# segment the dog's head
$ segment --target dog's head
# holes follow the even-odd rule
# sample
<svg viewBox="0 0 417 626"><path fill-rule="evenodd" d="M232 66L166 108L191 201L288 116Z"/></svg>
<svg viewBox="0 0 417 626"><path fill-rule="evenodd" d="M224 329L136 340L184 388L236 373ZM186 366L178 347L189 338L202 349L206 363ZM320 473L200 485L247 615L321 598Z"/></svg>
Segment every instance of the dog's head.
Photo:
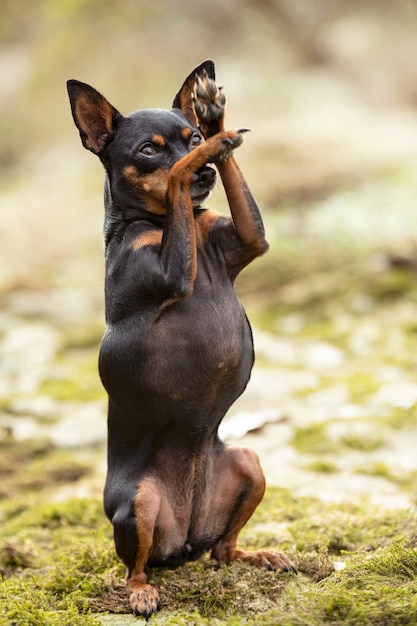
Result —
<svg viewBox="0 0 417 626"><path fill-rule="evenodd" d="M87 84L71 79L67 84L73 118L78 129L84 147L98 156L104 165L109 177L112 202L123 210L128 209L130 214L137 207L158 215L165 215L168 174L174 164L189 152L201 144L204 139L199 129L192 96L196 79L205 73L214 80L214 65L212 61L205 61L188 76L176 96L171 110L159 109L139 110L125 117L98 92ZM194 207L199 207L214 186L216 177L213 168L204 166L193 175L190 192Z"/></svg>

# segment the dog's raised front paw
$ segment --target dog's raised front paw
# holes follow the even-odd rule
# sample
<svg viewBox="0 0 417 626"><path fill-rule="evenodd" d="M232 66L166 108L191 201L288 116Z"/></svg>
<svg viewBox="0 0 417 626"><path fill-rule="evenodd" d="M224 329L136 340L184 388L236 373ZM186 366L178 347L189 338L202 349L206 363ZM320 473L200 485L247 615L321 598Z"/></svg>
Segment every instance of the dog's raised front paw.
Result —
<svg viewBox="0 0 417 626"><path fill-rule="evenodd" d="M210 146L211 155L206 162L217 163L223 162L231 156L235 148L239 147L243 141L243 132L246 131L242 129L237 131L224 131L209 139L205 144L207 150Z"/></svg>
<svg viewBox="0 0 417 626"><path fill-rule="evenodd" d="M197 76L193 94L192 94L195 112L197 116L201 130L205 138L212 136L223 129L223 121L226 98L214 80L210 79L205 71L201 77Z"/></svg>

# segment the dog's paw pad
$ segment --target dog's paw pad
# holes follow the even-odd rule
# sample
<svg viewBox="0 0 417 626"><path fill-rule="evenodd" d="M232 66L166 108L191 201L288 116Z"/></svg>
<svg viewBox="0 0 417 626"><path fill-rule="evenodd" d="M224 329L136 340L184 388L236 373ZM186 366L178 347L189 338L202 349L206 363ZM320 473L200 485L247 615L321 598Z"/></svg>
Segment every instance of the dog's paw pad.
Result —
<svg viewBox="0 0 417 626"><path fill-rule="evenodd" d="M196 114L201 125L207 126L220 121L224 114L226 98L221 89L213 80L209 78L205 71L202 76L197 76L193 94L192 95Z"/></svg>

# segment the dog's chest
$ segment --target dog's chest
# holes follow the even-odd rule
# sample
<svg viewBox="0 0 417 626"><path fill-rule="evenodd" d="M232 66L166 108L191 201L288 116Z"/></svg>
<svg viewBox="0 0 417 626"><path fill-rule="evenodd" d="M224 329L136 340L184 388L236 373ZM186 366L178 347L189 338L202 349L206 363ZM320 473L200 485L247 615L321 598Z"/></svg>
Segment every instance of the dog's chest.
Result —
<svg viewBox="0 0 417 626"><path fill-rule="evenodd" d="M144 303L144 309L139 302L137 313L119 323L111 325L104 338L101 351L101 375L107 391L112 394L117 379L117 391L126 386L141 395L141 401L155 397L162 407L164 397L172 411L178 403L184 413L184 404L194 411L220 405L213 413L222 413L222 407L228 405L241 393L249 378L253 362L253 346L251 329L243 308L236 295L221 250L211 246L198 251L197 273L192 294L169 304L161 309L157 304Z"/></svg>
<svg viewBox="0 0 417 626"><path fill-rule="evenodd" d="M159 393L164 390L168 393L174 393L179 399L207 397L213 393L213 397L235 396L248 381L253 362L253 346L251 329L243 308L237 297L225 268L219 263L217 272L211 260L199 255L198 270L193 292L188 298L178 301L167 307L163 314L153 321L146 334L141 335L144 342L139 349L142 375L146 378L148 384L156 385ZM152 371L152 382L147 376Z"/></svg>
<svg viewBox="0 0 417 626"><path fill-rule="evenodd" d="M203 268L200 264L192 295L168 308L155 327L155 332L164 334L164 343L175 348L174 354L181 355L191 361L196 359L210 369L219 367L224 363L237 366L248 352L252 352L252 337L250 327L242 305L239 301L231 283L223 269L221 275L213 273L212 265Z"/></svg>

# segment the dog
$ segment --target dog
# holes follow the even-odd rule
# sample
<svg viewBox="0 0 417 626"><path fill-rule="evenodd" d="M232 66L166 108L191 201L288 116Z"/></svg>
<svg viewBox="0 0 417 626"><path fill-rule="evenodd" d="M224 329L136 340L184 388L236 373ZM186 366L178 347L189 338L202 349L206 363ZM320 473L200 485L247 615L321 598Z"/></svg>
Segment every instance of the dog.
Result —
<svg viewBox="0 0 417 626"><path fill-rule="evenodd" d="M256 454L246 448L228 447L218 438L218 425L233 402L242 394L249 380L254 360L251 326L232 286L242 269L268 249L260 212L232 153L241 145L245 129L226 131L224 124L225 95L216 85L214 63L207 60L191 72L174 99L171 110L156 109L140 110L125 117L91 86L72 79L67 83L73 118L85 148L97 155L105 168L105 294L107 326L100 349L99 372L108 396L108 469L104 495L105 512L113 524L116 552L126 565L132 611L147 619L160 608L159 591L148 582L149 566L177 566L210 551L213 558L226 563L236 559L279 572L296 572L294 565L284 554L264 551L250 552L237 549L237 536L263 497L266 482ZM216 182L215 164L229 202L230 218L202 206Z"/></svg>

